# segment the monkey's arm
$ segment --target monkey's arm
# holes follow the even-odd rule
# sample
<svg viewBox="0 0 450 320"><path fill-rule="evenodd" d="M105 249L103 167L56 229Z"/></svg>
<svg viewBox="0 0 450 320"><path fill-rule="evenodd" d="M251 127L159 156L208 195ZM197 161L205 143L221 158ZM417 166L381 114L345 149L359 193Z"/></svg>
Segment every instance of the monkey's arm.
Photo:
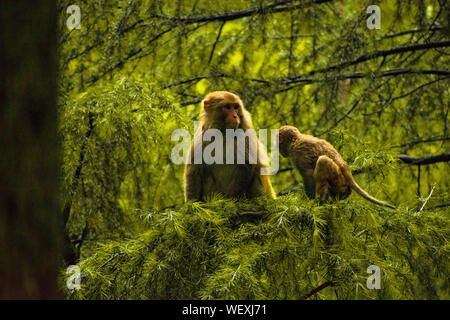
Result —
<svg viewBox="0 0 450 320"><path fill-rule="evenodd" d="M269 194L271 198L276 199L276 195L271 184L270 177L269 175L260 175L261 179L262 188L262 192L265 194Z"/></svg>
<svg viewBox="0 0 450 320"><path fill-rule="evenodd" d="M314 199L315 197L316 185L314 177L314 168L312 163L306 159L301 157L300 155L295 155L297 156L293 157L293 162L295 166L298 170L301 175L302 176L306 194L310 199Z"/></svg>
<svg viewBox="0 0 450 320"><path fill-rule="evenodd" d="M202 185L202 165L187 164L185 170L185 200L188 201L194 200L195 201L202 201L203 190Z"/></svg>
<svg viewBox="0 0 450 320"><path fill-rule="evenodd" d="M262 174L270 171L269 159L267 155L267 152L264 147L258 139L258 163L257 170L256 174L260 181L262 188L262 194L269 194L271 198L276 199L276 194L271 184L270 175L264 175Z"/></svg>

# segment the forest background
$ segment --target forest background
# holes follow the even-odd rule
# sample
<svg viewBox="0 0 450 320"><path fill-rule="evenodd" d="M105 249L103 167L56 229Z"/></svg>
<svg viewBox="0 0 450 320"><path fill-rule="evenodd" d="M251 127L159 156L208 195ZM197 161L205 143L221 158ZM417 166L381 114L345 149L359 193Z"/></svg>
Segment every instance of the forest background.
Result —
<svg viewBox="0 0 450 320"><path fill-rule="evenodd" d="M398 1L237 1L182 0L174 1L135 0L131 1L58 1L55 15L58 27L55 39L58 63L56 108L57 132L62 145L58 192L59 219L54 230L64 229L63 242L53 247L64 253L64 263L58 263L58 286L68 299L89 299L448 299L449 295L449 138L449 2L438 0ZM177 142L170 139L174 129L185 128L192 133L194 120L198 120L199 104L206 93L223 89L238 94L251 114L256 129L275 129L288 124L331 142L350 165L359 184L373 196L399 206L396 210L382 209L354 194L341 202L321 205L305 196L301 177L288 160L280 158L280 171L271 178L278 199L229 200L216 197L205 203L183 203L183 165L172 163L170 154ZM68 265L80 266L80 289L69 290L66 286ZM381 289L370 290L366 282L371 264L381 269ZM373 4L380 9L380 29L373 28L373 13L366 10Z"/></svg>

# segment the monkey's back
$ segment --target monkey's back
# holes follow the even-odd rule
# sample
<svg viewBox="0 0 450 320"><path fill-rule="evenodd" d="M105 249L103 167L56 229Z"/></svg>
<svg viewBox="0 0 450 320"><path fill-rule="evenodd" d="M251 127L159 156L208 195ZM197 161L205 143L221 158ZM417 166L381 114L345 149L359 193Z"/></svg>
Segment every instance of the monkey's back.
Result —
<svg viewBox="0 0 450 320"><path fill-rule="evenodd" d="M305 164L312 165L314 168L317 161L320 156L324 155L328 157L334 161L340 168L346 168L347 164L340 155L337 151L328 141L309 135L300 134L296 140L293 143L291 150L299 156Z"/></svg>

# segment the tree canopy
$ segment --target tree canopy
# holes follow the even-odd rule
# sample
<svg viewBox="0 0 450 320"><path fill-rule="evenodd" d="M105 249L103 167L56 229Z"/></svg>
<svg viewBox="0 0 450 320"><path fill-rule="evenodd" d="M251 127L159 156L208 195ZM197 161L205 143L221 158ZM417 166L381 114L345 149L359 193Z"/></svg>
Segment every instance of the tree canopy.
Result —
<svg viewBox="0 0 450 320"><path fill-rule="evenodd" d="M81 290L66 290L67 297L81 299L302 299L322 284L328 285L310 296L317 299L448 299L449 273L449 125L450 33L448 0L399 1L265 0L232 1L182 0L80 1L79 27L72 28L75 15L68 8L73 2L62 0L58 2L59 22L59 133L63 140L62 197L67 240L74 249L65 262L81 266ZM238 94L251 114L256 129L275 129L289 124L304 132L330 141L349 164L358 183L373 196L399 206L394 210L379 208L355 194L343 201L321 205L305 196L301 178L288 159L280 158L280 170L270 178L279 198L235 199L212 198L208 203L185 203L183 193L183 165L171 162L171 152L177 142L170 138L175 129L184 128L193 132L201 100L209 91L226 90ZM369 265L379 266L382 277L381 290L369 290L366 285ZM366 9L373 4L380 8L380 29L368 27L373 14ZM62 286L68 275L63 270Z"/></svg>

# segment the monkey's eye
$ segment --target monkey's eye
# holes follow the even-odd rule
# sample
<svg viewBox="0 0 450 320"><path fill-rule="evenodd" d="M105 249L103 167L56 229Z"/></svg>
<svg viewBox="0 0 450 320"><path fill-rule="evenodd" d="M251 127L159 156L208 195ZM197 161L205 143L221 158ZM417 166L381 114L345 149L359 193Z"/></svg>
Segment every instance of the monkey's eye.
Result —
<svg viewBox="0 0 450 320"><path fill-rule="evenodd" d="M236 104L234 107L235 110L238 110L239 108L238 104L237 106Z"/></svg>
<svg viewBox="0 0 450 320"><path fill-rule="evenodd" d="M229 110L231 109L231 105L225 105L225 108Z"/></svg>

